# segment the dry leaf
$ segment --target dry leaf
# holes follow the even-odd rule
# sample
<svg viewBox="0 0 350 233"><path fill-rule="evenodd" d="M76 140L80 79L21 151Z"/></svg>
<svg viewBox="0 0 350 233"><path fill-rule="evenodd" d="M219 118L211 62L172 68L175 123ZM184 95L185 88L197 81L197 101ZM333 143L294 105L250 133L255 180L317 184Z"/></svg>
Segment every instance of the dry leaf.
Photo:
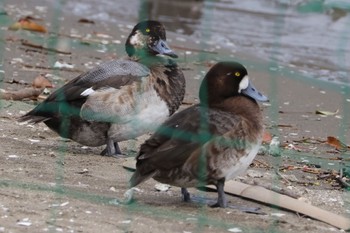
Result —
<svg viewBox="0 0 350 233"><path fill-rule="evenodd" d="M264 131L263 133L263 137L262 142L264 143L268 143L269 144L270 143L272 139L272 135L267 131Z"/></svg>
<svg viewBox="0 0 350 233"><path fill-rule="evenodd" d="M24 18L20 19L15 23L10 26L9 27L10 30L18 30L20 29L34 31L46 33L47 32L46 28L34 22L27 18Z"/></svg>
<svg viewBox="0 0 350 233"><path fill-rule="evenodd" d="M350 148L345 144L341 142L341 141L336 138L332 136L328 136L327 139L327 144L328 144L334 147L338 150L347 150L345 149Z"/></svg>
<svg viewBox="0 0 350 233"><path fill-rule="evenodd" d="M289 144L284 148L291 150L295 150L301 152L301 151L305 151L306 150L302 148L294 145L293 144Z"/></svg>
<svg viewBox="0 0 350 233"><path fill-rule="evenodd" d="M313 174L320 174L320 170L316 168L311 168L307 166L304 166L302 169L303 172L305 172Z"/></svg>
<svg viewBox="0 0 350 233"><path fill-rule="evenodd" d="M40 75L38 76L33 80L32 85L33 87L38 88L53 88L53 86L51 82L43 75Z"/></svg>
<svg viewBox="0 0 350 233"><path fill-rule="evenodd" d="M94 24L96 23L92 20L86 19L87 18L83 18L78 21L80 23Z"/></svg>
<svg viewBox="0 0 350 233"><path fill-rule="evenodd" d="M338 108L335 112L325 111L316 110L315 113L316 114L329 116L336 115L339 111L339 110Z"/></svg>
<svg viewBox="0 0 350 233"><path fill-rule="evenodd" d="M108 39L113 37L107 34L96 32L94 32L94 35L100 38Z"/></svg>
<svg viewBox="0 0 350 233"><path fill-rule="evenodd" d="M289 128L294 127L291 125L283 124L279 124L276 126L283 128L287 127L286 128L288 127Z"/></svg>

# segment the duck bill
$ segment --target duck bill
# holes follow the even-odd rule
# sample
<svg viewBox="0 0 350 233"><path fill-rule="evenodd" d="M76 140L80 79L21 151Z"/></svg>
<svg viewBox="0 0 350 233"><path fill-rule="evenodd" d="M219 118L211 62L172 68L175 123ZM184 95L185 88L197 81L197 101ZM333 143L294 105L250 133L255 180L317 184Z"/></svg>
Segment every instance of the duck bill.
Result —
<svg viewBox="0 0 350 233"><path fill-rule="evenodd" d="M151 47L152 50L158 54L160 54L168 56L173 58L177 58L178 57L170 48L164 40L160 39Z"/></svg>
<svg viewBox="0 0 350 233"><path fill-rule="evenodd" d="M250 97L256 100L257 101L264 102L268 102L269 100L266 96L262 94L253 86L251 82L250 81L247 88L242 90L241 93Z"/></svg>

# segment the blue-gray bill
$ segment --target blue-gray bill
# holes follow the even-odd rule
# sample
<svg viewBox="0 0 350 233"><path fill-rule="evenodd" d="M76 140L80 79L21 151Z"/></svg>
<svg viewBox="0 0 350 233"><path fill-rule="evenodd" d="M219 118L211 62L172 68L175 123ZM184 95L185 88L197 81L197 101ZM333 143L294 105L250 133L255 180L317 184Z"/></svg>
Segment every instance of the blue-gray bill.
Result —
<svg viewBox="0 0 350 233"><path fill-rule="evenodd" d="M160 39L150 48L154 51L159 54L165 55L175 58L179 57L177 56L167 44L164 40Z"/></svg>
<svg viewBox="0 0 350 233"><path fill-rule="evenodd" d="M257 101L263 102L267 102L269 101L268 97L267 97L261 93L255 88L251 82L250 81L247 88L242 90L241 92L246 95L256 100Z"/></svg>

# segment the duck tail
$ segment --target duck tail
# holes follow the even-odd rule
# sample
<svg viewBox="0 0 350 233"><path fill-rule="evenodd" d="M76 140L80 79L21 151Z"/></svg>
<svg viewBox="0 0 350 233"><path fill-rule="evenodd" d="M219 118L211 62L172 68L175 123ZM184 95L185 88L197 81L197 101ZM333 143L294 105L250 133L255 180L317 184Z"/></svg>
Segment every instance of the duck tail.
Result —
<svg viewBox="0 0 350 233"><path fill-rule="evenodd" d="M37 123L42 122L49 119L49 118L45 116L35 115L35 112L31 111L26 114L22 116L17 119L18 122L23 122L28 121L28 123L32 123L36 124Z"/></svg>
<svg viewBox="0 0 350 233"><path fill-rule="evenodd" d="M140 170L136 170L132 176L129 181L129 187L132 188L145 181L153 177L156 172L157 171L153 171L146 174L142 174L138 171Z"/></svg>

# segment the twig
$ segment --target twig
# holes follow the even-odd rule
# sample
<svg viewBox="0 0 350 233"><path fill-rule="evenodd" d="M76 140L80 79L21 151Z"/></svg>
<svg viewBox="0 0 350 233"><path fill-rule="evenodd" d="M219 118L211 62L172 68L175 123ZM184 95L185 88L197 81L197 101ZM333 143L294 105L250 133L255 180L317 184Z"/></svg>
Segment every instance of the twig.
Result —
<svg viewBox="0 0 350 233"><path fill-rule="evenodd" d="M336 176L336 180L339 182L342 187L348 189L346 188L350 188L350 184L343 180L341 176Z"/></svg>
<svg viewBox="0 0 350 233"><path fill-rule="evenodd" d="M77 69L73 69L67 68L61 67L63 68L51 67L39 66L35 65L35 66L27 64L22 63L22 66L26 68L32 69L45 70L58 70L72 72L76 72L81 73L84 71Z"/></svg>
<svg viewBox="0 0 350 233"><path fill-rule="evenodd" d="M340 169L339 173L340 174L335 177L338 182L339 182L342 187L348 189L346 188L350 188L350 184L345 181L341 178L343 178L343 171L344 170Z"/></svg>
<svg viewBox="0 0 350 233"><path fill-rule="evenodd" d="M255 160L252 162L256 162L262 165L266 168L271 168L271 167L268 163L261 161L257 159L253 159Z"/></svg>
<svg viewBox="0 0 350 233"><path fill-rule="evenodd" d="M17 199L19 198L19 196L8 194L0 192L0 195L8 197L11 197Z"/></svg>
<svg viewBox="0 0 350 233"><path fill-rule="evenodd" d="M183 101L182 104L185 105L193 105L196 103L188 101Z"/></svg>
<svg viewBox="0 0 350 233"><path fill-rule="evenodd" d="M53 52L54 52L67 55L71 55L71 52L66 51L62 51L52 48L47 48L41 45L34 44L30 42L29 42L26 40L21 40L21 44L24 46L26 46L34 48L48 51Z"/></svg>
<svg viewBox="0 0 350 233"><path fill-rule="evenodd" d="M286 178L277 170L274 172L280 177L289 185L291 185L291 181Z"/></svg>
<svg viewBox="0 0 350 233"><path fill-rule="evenodd" d="M41 87L40 89L34 88L26 88L17 91L13 91L1 90L0 95L0 99L11 100L21 100L27 98L35 99L36 98L42 93L43 89Z"/></svg>

